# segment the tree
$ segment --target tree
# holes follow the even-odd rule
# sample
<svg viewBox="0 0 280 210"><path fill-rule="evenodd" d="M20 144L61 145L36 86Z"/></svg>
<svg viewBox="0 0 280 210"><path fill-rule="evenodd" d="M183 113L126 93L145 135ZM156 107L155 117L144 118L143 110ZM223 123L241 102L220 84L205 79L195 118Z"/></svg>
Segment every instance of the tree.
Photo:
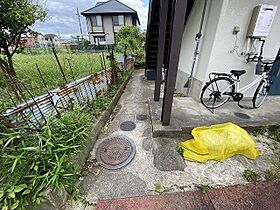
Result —
<svg viewBox="0 0 280 210"><path fill-rule="evenodd" d="M14 69L12 57L18 50L20 46L21 42L21 35L28 32L30 27L34 24L36 20L43 21L47 13L42 6L33 3L33 0L1 0L0 3L0 50L3 51L3 56L0 56L0 67L2 71L4 76L8 82L15 79L16 75L15 69Z"/></svg>
<svg viewBox="0 0 280 210"><path fill-rule="evenodd" d="M126 61L126 59L128 54L140 54L143 50L143 44L145 40L145 38L138 27L131 25L126 25L122 27L121 28L117 34L116 39L116 51L122 53L124 56Z"/></svg>

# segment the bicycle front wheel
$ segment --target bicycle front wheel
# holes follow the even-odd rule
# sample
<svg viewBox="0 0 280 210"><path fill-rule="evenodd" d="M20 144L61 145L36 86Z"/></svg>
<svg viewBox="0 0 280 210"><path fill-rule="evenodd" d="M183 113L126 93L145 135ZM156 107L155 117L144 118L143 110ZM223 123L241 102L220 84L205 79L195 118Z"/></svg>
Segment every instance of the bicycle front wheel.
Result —
<svg viewBox="0 0 280 210"><path fill-rule="evenodd" d="M212 109L218 108L219 107L225 104L230 98L230 96L223 93L228 92L234 92L235 88L234 86L234 82L229 78L225 77L220 77L212 80L205 85L202 90L200 99L202 104L207 108Z"/></svg>
<svg viewBox="0 0 280 210"><path fill-rule="evenodd" d="M262 80L259 84L254 94L253 99L253 104L254 108L258 108L262 105L266 98L268 94L269 88L269 84L266 80Z"/></svg>

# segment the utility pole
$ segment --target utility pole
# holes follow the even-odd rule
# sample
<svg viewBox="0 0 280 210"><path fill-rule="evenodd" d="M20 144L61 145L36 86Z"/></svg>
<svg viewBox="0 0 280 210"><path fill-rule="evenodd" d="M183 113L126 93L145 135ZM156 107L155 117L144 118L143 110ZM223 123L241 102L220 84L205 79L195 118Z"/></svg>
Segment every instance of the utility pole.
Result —
<svg viewBox="0 0 280 210"><path fill-rule="evenodd" d="M78 20L80 29L81 36L83 34L82 29L82 25L81 24L79 10L77 6L77 14L76 15L78 16Z"/></svg>

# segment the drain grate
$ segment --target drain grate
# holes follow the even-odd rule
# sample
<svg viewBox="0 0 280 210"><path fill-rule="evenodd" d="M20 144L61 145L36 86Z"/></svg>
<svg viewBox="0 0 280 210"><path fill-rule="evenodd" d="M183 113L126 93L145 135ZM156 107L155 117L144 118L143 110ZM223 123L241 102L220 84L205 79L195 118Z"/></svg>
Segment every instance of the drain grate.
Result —
<svg viewBox="0 0 280 210"><path fill-rule="evenodd" d="M120 129L124 131L131 131L135 129L136 128L136 124L134 122L130 121L125 121L120 124Z"/></svg>
<svg viewBox="0 0 280 210"><path fill-rule="evenodd" d="M140 121L143 121L147 120L147 115L144 115L140 114L142 115L138 115L137 114L136 119Z"/></svg>
<svg viewBox="0 0 280 210"><path fill-rule="evenodd" d="M99 145L96 151L96 158L100 165L108 169L118 169L125 166L131 162L135 155L136 151L136 147L134 143L131 139L126 136L121 135L119 136L115 136L107 139Z"/></svg>
<svg viewBox="0 0 280 210"><path fill-rule="evenodd" d="M248 119L252 118L248 115L244 113L243 113L238 112L234 113L234 115L242 119Z"/></svg>

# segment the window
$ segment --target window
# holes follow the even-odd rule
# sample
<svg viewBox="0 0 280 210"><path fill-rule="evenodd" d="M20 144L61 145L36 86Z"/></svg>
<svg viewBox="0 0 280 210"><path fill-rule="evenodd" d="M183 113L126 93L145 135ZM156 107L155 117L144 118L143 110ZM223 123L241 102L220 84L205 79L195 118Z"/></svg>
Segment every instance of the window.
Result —
<svg viewBox="0 0 280 210"><path fill-rule="evenodd" d="M93 27L102 26L102 19L101 15L95 15L93 16L92 17L92 25Z"/></svg>
<svg viewBox="0 0 280 210"><path fill-rule="evenodd" d="M94 38L95 42L97 45L101 44L105 44L106 40L104 36L99 36L101 37L96 37Z"/></svg>
<svg viewBox="0 0 280 210"><path fill-rule="evenodd" d="M120 26L124 25L124 16L123 15L119 15L117 16L113 16L113 25L116 26Z"/></svg>

